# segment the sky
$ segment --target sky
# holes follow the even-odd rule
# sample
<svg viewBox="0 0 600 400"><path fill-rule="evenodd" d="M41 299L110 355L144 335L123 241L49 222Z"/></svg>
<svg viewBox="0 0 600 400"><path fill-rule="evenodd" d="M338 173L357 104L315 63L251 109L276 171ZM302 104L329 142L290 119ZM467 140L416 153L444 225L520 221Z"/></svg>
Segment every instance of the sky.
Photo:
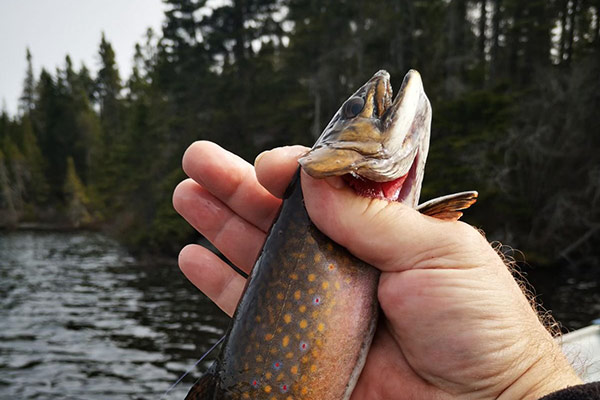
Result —
<svg viewBox="0 0 600 400"><path fill-rule="evenodd" d="M26 70L26 48L29 47L33 59L34 75L39 78L42 66L53 73L57 66L62 68L65 64L65 56L69 53L76 71L80 68L82 61L92 71L97 71L99 63L98 50L102 31L115 50L120 73L122 79L127 78L131 69L135 42L143 42L146 29L151 26L156 32L160 32L165 6L161 0L0 0L0 102L4 103L9 113L15 116Z"/></svg>

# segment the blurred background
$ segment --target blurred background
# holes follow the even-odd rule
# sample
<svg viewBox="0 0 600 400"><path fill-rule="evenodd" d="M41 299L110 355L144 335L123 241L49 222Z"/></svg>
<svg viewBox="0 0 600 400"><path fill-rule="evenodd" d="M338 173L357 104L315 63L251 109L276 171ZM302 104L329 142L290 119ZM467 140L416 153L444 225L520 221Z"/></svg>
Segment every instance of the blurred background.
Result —
<svg viewBox="0 0 600 400"><path fill-rule="evenodd" d="M184 177L179 163L184 150L196 139L212 140L251 162L260 151L285 144L311 145L342 102L380 68L388 70L397 89L408 68L419 69L434 110L430 152L421 200L459 191L478 189L481 198L464 219L487 233L488 240L502 242L501 250L517 260L537 296L566 330L585 326L600 313L600 0L435 0L429 1L199 0L54 2L1 0L0 13L3 54L16 48L22 64L7 56L0 67L4 103L0 116L0 279L0 398L145 398L158 396L222 334L228 319L181 277L176 266L176 252L186 243L203 240L172 210L171 191ZM15 95L4 82L21 82ZM39 50L46 64L35 61Z"/></svg>

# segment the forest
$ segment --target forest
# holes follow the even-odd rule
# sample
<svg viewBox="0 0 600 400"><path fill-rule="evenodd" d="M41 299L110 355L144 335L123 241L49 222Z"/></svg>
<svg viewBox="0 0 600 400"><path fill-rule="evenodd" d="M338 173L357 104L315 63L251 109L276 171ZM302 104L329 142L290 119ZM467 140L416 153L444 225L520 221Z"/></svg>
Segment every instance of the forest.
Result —
<svg viewBox="0 0 600 400"><path fill-rule="evenodd" d="M37 223L62 228L103 229L138 254L174 254L186 243L202 239L173 211L170 194L184 175L179 164L184 150L195 140L211 140L252 162L260 151L284 144L312 144L340 104L378 69L389 70L396 89L409 68L420 71L433 108L432 140L421 200L463 190L479 190L479 203L467 212L466 221L485 231L488 238L520 250L528 262L540 265L562 263L600 264L600 0L393 0L366 2L347 0L234 0L216 3L204 0L164 0L167 6L161 32L149 31L136 47L132 71L119 70L112 45L103 35L97 50L97 66L74 65L67 54L62 66L34 75L30 50L24 49L28 64L17 114L0 113L0 226L6 229Z"/></svg>

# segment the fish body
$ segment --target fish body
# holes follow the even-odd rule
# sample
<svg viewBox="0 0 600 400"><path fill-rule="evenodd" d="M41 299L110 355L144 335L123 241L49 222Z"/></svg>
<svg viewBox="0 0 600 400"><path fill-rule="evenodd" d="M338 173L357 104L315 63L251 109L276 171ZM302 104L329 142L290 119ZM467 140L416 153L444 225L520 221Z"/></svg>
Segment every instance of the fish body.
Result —
<svg viewBox="0 0 600 400"><path fill-rule="evenodd" d="M264 248L254 268L244 295L236 310L232 326L218 360L213 397L187 397L191 399L340 399L348 398L361 369L373 336L377 318L376 290L379 274L377 270L354 257L319 231L311 222L304 207L299 178L295 176L276 222L272 227Z"/></svg>
<svg viewBox="0 0 600 400"><path fill-rule="evenodd" d="M281 208L252 271L217 360L208 372L192 387L185 399L208 400L240 399L299 400L343 400L349 398L363 367L375 330L378 314L377 291L379 271L355 257L319 231L311 221L305 209L298 171L287 190ZM310 152L299 160L301 167L313 177L342 176L362 195L400 201L413 207L417 206L428 146L431 108L423 90L420 77L416 71L409 71L397 98L393 102L388 72L380 71L347 100L336 114ZM458 195L462 209L473 203L465 200L463 193L429 205L425 209L452 216L453 206Z"/></svg>

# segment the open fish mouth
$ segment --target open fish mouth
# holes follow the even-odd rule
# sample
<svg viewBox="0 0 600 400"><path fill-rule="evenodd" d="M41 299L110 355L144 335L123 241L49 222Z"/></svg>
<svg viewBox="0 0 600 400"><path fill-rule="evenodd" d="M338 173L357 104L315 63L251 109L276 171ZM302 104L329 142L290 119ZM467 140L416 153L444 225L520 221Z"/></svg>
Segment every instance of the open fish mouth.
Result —
<svg viewBox="0 0 600 400"><path fill-rule="evenodd" d="M331 176L342 176L357 193L363 196L401 202L416 208L418 201L429 144L431 117L431 107L424 90L420 75L417 71L411 70L406 74L397 97L392 101L393 94L389 74L385 71L379 71L347 100L334 116L313 148L299 160L300 165L311 177L320 178Z"/></svg>

